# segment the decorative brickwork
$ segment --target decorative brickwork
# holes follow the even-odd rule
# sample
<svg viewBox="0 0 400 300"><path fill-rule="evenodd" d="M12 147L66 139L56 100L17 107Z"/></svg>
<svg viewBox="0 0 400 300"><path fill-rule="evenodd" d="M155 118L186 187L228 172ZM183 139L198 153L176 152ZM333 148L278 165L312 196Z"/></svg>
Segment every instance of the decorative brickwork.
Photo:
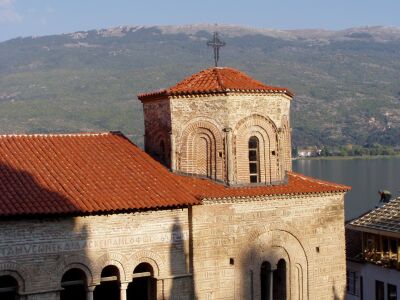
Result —
<svg viewBox="0 0 400 300"><path fill-rule="evenodd" d="M179 162L178 169L182 172L190 174L196 174L210 178L223 180L224 176L223 171L223 141L221 135L221 131L213 124L205 120L192 122L186 126L181 135L180 150L177 158Z"/></svg>
<svg viewBox="0 0 400 300"><path fill-rule="evenodd" d="M349 187L319 180L291 172L289 108L292 94L286 89L267 86L236 70L228 68L213 68L196 74L167 90L139 96L144 103L145 125L145 146L147 153L174 171L170 172L120 134L111 133L101 134L6 136L0 138L0 275L11 276L7 288L24 300L58 300L78 284L81 299L96 300L107 287L120 294L120 300L145 299L168 300L261 299L269 287L274 298L307 300L344 299L345 279L344 196ZM250 185L250 175L257 179L257 185ZM173 172L180 172L199 176L178 175ZM71 279L70 274L80 274Z"/></svg>
<svg viewBox="0 0 400 300"><path fill-rule="evenodd" d="M280 155L282 162L282 166L285 171L291 171L292 169L291 142L291 131L289 123L288 117L284 115L282 118L280 134L279 136L280 138Z"/></svg>
<svg viewBox="0 0 400 300"><path fill-rule="evenodd" d="M161 100L159 101L152 101L143 106L145 126L145 149L152 157L166 166L170 168L171 160L171 147L172 147L170 138L171 124L171 116L169 100Z"/></svg>
<svg viewBox="0 0 400 300"><path fill-rule="evenodd" d="M249 169L248 146L248 141L251 136L256 136L260 143L260 164L261 182L269 184L275 182L283 180L282 176L283 172L280 168L279 163L278 140L277 129L274 123L266 117L259 115L252 115L240 121L239 121L233 132L233 137L235 169L235 173L234 173L237 183L249 183Z"/></svg>
<svg viewBox="0 0 400 300"><path fill-rule="evenodd" d="M160 92L139 95L139 99L143 102L145 115L146 151L159 161L162 153L160 145L162 140L170 156L166 165L175 171L202 176L225 181L231 185L250 183L248 139L252 136L257 137L260 142L258 174L257 183L272 184L284 182L285 171L291 171L291 157L290 126L288 118L292 94L287 89L267 86L232 68L211 68L193 75L172 87ZM166 129L171 130L171 136L166 136Z"/></svg>

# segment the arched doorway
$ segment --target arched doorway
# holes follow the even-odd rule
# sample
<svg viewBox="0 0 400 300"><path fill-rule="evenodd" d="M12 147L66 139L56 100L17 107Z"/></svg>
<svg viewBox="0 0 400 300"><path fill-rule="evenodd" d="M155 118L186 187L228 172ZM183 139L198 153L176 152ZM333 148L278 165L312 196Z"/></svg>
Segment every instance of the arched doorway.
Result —
<svg viewBox="0 0 400 300"><path fill-rule="evenodd" d="M104 268L101 273L101 284L97 286L94 291L94 300L120 300L120 276L118 268L111 265Z"/></svg>
<svg viewBox="0 0 400 300"><path fill-rule="evenodd" d="M152 276L154 276L153 269L151 265L147 263L141 263L134 269L132 282L128 285L127 296L128 300L138 299L145 300L152 300L156 299L156 279Z"/></svg>
<svg viewBox="0 0 400 300"><path fill-rule="evenodd" d="M61 282L61 286L63 289L60 294L60 300L67 300L71 299L78 300L86 300L86 274L81 270L77 268L74 268L67 271L63 276Z"/></svg>
<svg viewBox="0 0 400 300"><path fill-rule="evenodd" d="M286 282L286 263L284 259L280 259L277 265L277 269L273 272L273 300L286 300L287 291Z"/></svg>
<svg viewBox="0 0 400 300"><path fill-rule="evenodd" d="M272 270L271 265L269 262L266 261L262 263L261 268L260 276L261 278L261 300L272 300L271 297L271 291L272 293L271 286L271 274Z"/></svg>
<svg viewBox="0 0 400 300"><path fill-rule="evenodd" d="M3 276L0 276L0 299L3 300L17 300L19 299L18 292L18 283L17 281L14 277L7 275Z"/></svg>

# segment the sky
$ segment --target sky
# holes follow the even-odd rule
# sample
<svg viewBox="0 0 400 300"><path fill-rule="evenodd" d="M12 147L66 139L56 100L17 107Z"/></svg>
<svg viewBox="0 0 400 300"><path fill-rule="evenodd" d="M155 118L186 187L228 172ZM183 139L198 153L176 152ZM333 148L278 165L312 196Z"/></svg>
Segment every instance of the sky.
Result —
<svg viewBox="0 0 400 300"><path fill-rule="evenodd" d="M400 27L400 0L241 0L104 0L0 0L0 41L22 36L36 36L65 33L85 30L106 28L124 25L175 25L209 23L245 25L250 27L280 29L302 29L317 28L338 30L353 27L382 25Z"/></svg>

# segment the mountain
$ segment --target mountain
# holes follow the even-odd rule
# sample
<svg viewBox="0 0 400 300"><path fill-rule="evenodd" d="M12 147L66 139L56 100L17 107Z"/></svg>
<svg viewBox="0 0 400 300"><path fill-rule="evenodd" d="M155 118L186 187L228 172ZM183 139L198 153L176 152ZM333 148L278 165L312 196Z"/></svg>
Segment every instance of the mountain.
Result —
<svg viewBox="0 0 400 300"><path fill-rule="evenodd" d="M140 145L142 144L143 120L141 105L135 94L170 86L188 75L213 65L212 51L205 45L215 29L215 25L188 25L184 26L129 26L49 36L18 38L0 43L0 133L31 133L121 130ZM289 87L295 94L292 106L293 143L298 146L313 145L332 145L379 143L392 146L400 144L400 28L384 27L372 27L354 28L338 31L318 30L281 30L257 29L240 26L218 25L218 30L227 45L221 51L221 65L232 66L245 72L266 84Z"/></svg>

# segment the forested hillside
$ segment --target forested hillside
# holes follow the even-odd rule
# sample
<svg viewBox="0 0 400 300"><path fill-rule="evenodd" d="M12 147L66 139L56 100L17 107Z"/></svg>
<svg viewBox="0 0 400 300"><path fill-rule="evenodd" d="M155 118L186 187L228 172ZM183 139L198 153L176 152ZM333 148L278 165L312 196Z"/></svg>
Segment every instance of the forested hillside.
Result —
<svg viewBox="0 0 400 300"><path fill-rule="evenodd" d="M19 38L0 43L0 133L34 133L120 130L138 143L142 144L143 122L141 106L135 94L170 86L188 75L213 65L212 50L206 47L206 41L211 38L214 27L209 25L190 25L178 27L121 27L109 29L41 37ZM218 30L227 45L221 51L221 65L238 68L266 84L289 87L296 94L292 107L293 141L295 145L324 145L331 146L349 144L362 145L376 143L387 145L400 145L400 29L379 27L359 28L337 31L310 30L284 31L256 29L234 26L218 26Z"/></svg>

